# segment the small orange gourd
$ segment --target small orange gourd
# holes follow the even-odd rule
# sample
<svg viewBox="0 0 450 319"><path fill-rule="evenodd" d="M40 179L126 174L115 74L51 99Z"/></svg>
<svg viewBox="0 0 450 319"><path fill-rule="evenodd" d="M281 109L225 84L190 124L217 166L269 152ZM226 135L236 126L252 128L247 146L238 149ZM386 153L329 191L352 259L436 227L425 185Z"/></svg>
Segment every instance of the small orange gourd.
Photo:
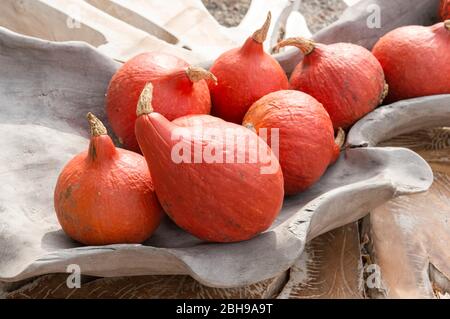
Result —
<svg viewBox="0 0 450 319"><path fill-rule="evenodd" d="M269 54L264 52L263 44L266 38L271 22L271 15L270 11L264 25L245 41L242 47L233 49L224 53L216 60L211 68L211 72L216 76L218 81L217 85L210 85L212 104L212 114L230 122L241 124L244 116L248 109L256 100L269 93L288 88L289 84L286 74L276 59Z"/></svg>
<svg viewBox="0 0 450 319"><path fill-rule="evenodd" d="M283 172L285 193L291 195L304 191L316 183L325 172L328 166L336 161L345 138L342 130L340 128L338 137L335 142L333 125L329 115L321 103L306 93L293 90L283 90L276 92L270 93L253 104L248 111L243 121L244 126L258 132L262 129L266 129L270 132L274 129L278 129L278 137L279 150L278 157Z"/></svg>
<svg viewBox="0 0 450 319"><path fill-rule="evenodd" d="M106 110L109 122L114 132L125 148L136 152L140 152L134 133L134 124L136 117L135 111L139 96L147 82L152 82L155 88L154 105L155 110L171 120L190 114L209 114L211 107L210 93L208 87L207 80L215 81L216 79L213 74L199 67L190 66L184 61L172 55L161 53L144 53L126 62L114 75L109 85L106 98Z"/></svg>
<svg viewBox="0 0 450 319"><path fill-rule="evenodd" d="M158 226L162 217L162 211L154 192L151 178L144 157L136 153L115 147L104 126L93 114L89 113L87 117L91 127L91 138L88 150L77 155L64 167L58 179L54 194L54 206L58 220L66 234L73 239L86 245L101 245L125 243L140 243L146 240Z"/></svg>
<svg viewBox="0 0 450 319"><path fill-rule="evenodd" d="M277 47L296 46L304 56L303 60L296 66L290 77L290 87L308 94L318 100L325 108L329 114L335 130L339 128L347 129L361 118L381 104L388 91L388 87L385 83L383 70L380 64L370 51L358 45L347 43L321 44L305 38L298 37L282 40Z"/></svg>
<svg viewBox="0 0 450 319"><path fill-rule="evenodd" d="M383 68L390 90L386 100L389 104L400 100L432 95L445 94L450 94L450 19L431 26L414 25L401 27L393 30L380 38L373 48L373 53L380 62Z"/></svg>

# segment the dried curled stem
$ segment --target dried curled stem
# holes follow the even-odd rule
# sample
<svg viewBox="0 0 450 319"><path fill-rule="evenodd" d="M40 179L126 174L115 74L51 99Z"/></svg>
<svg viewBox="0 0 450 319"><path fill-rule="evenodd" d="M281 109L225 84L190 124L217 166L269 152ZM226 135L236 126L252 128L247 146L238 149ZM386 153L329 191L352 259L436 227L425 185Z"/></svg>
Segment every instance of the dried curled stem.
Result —
<svg viewBox="0 0 450 319"><path fill-rule="evenodd" d="M254 32L252 36L253 40L261 44L266 40L268 32L270 27L271 21L271 12L269 11L265 22L261 28Z"/></svg>
<svg viewBox="0 0 450 319"><path fill-rule="evenodd" d="M450 19L445 21L444 20L444 25L446 29L450 31Z"/></svg>
<svg viewBox="0 0 450 319"><path fill-rule="evenodd" d="M384 100L387 96L389 92L389 85L385 82L384 81L384 86L382 94L380 98L379 105L381 105L382 104Z"/></svg>
<svg viewBox="0 0 450 319"><path fill-rule="evenodd" d="M95 137L103 135L107 135L107 130L103 123L93 114L90 111L86 116L90 126L91 136Z"/></svg>
<svg viewBox="0 0 450 319"><path fill-rule="evenodd" d="M345 144L346 135L345 132L342 128L338 128L337 133L335 140L336 145L342 150Z"/></svg>
<svg viewBox="0 0 450 319"><path fill-rule="evenodd" d="M208 71L200 67L191 66L186 69L186 74L190 80L190 81L194 83L199 81L201 80L208 79L212 80L216 85L217 83L217 79L215 75Z"/></svg>
<svg viewBox="0 0 450 319"><path fill-rule="evenodd" d="M276 44L275 51L277 51L281 48L287 46L294 46L298 48L302 53L303 55L307 55L314 51L315 47L315 42L311 40L301 37L295 37L291 38L285 39Z"/></svg>
<svg viewBox="0 0 450 319"><path fill-rule="evenodd" d="M138 101L136 113L138 117L144 114L149 114L153 112L152 102L153 94L153 86L151 82L150 82L145 85L145 86L142 92Z"/></svg>

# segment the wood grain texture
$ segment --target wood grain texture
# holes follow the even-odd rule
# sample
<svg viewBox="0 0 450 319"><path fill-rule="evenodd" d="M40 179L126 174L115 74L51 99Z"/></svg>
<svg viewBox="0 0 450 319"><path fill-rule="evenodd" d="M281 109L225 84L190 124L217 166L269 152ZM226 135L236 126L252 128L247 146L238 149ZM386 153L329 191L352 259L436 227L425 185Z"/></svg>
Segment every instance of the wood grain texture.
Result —
<svg viewBox="0 0 450 319"><path fill-rule="evenodd" d="M278 297L283 299L288 298L302 299L311 298L364 298L364 291L362 283L363 278L360 248L360 240L357 222L348 225L334 230L320 236L309 243L301 257L295 265L290 269L290 280Z"/></svg>
<svg viewBox="0 0 450 319"><path fill-rule="evenodd" d="M239 288L225 289L212 288L204 286L188 276L148 276L105 278L96 279L88 278L83 282L80 289L69 289L66 284L67 274L57 274L47 275L40 277L31 283L13 292L9 293L6 297L10 299L78 299L82 298L105 299L145 299L164 298L170 299L174 298L189 299L227 299L231 298L235 299L240 298L251 299L272 298L277 295L284 285L287 279L287 273L283 273L276 277L253 285Z"/></svg>
<svg viewBox="0 0 450 319"><path fill-rule="evenodd" d="M405 136L401 136L383 143L382 145L406 146L419 153L429 162L433 169L435 177L433 185L427 193L400 197L380 207L371 213L369 229L365 230L371 239L370 250L374 261L380 266L384 289L369 291L372 297L403 298L440 298L449 297L450 289L450 250L447 246L450 242L450 128L436 128L421 131Z"/></svg>

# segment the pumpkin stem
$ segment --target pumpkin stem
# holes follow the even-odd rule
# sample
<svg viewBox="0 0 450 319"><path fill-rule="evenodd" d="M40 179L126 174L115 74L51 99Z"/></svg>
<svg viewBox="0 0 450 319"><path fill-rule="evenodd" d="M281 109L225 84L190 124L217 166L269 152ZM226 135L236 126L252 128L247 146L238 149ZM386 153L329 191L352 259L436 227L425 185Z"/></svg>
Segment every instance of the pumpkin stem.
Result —
<svg viewBox="0 0 450 319"><path fill-rule="evenodd" d="M107 135L107 131L105 127L101 121L93 114L90 111L86 116L90 126L91 136L96 137L102 135Z"/></svg>
<svg viewBox="0 0 450 319"><path fill-rule="evenodd" d="M389 92L389 86L386 81L385 83L384 81L384 86L382 94L380 98L379 106L380 105L382 104L384 100L387 96Z"/></svg>
<svg viewBox="0 0 450 319"><path fill-rule="evenodd" d="M281 48L287 46L294 46L298 48L302 53L305 56L313 52L315 48L315 42L311 40L301 37L294 37L292 38L284 39L277 44L274 49L277 51Z"/></svg>
<svg viewBox="0 0 450 319"><path fill-rule="evenodd" d="M142 92L138 101L136 113L138 117L144 114L149 114L153 112L152 102L153 94L153 86L151 82L150 82L145 85L145 86Z"/></svg>
<svg viewBox="0 0 450 319"><path fill-rule="evenodd" d="M342 150L344 146L346 137L345 131L341 128L338 128L337 134L335 140L336 145Z"/></svg>
<svg viewBox="0 0 450 319"><path fill-rule="evenodd" d="M445 21L444 20L444 25L446 29L450 31L450 19Z"/></svg>
<svg viewBox="0 0 450 319"><path fill-rule="evenodd" d="M195 83L201 80L208 79L212 80L216 85L217 83L217 79L215 75L208 71L200 67L191 66L186 69L186 74L191 82Z"/></svg>
<svg viewBox="0 0 450 319"><path fill-rule="evenodd" d="M266 21L264 23L262 27L253 33L252 38L252 39L258 43L262 44L266 40L268 32L270 27L271 21L271 12L269 11L267 15Z"/></svg>

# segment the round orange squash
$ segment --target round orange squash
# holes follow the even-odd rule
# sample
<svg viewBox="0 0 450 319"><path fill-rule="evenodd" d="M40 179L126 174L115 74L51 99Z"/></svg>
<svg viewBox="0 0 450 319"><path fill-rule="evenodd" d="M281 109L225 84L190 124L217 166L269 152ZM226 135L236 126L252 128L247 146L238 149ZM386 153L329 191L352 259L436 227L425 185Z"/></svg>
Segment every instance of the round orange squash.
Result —
<svg viewBox="0 0 450 319"><path fill-rule="evenodd" d="M242 47L230 50L224 53L216 60L211 68L211 72L217 77L218 81L217 85L210 86L212 102L212 114L230 122L241 124L244 116L249 107L257 100L268 93L288 88L289 83L286 74L276 59L264 52L263 43L265 40L270 26L271 16L269 11L267 19L262 28L258 30L250 37L246 41Z"/></svg>
<svg viewBox="0 0 450 319"><path fill-rule="evenodd" d="M360 46L348 43L338 43L327 45L314 42L310 40L299 37L286 39L279 43L277 47L292 46L298 47L304 56L303 60L297 65L290 77L290 87L308 94L317 99L325 107L331 118L335 129L342 128L348 128L365 115L377 107L382 101L387 91L382 67L375 57L366 49Z"/></svg>
<svg viewBox="0 0 450 319"><path fill-rule="evenodd" d="M209 114L211 107L211 100L208 85L204 79L216 79L208 71L195 67L191 67L184 61L171 55L160 53L146 53L137 56L124 64L113 77L108 88L106 102L106 109L109 121L114 132L125 147L130 150L140 152L134 133L134 123L136 119L136 107L139 96L147 82L152 82L155 87L154 108L169 119L172 120L178 117L190 114Z"/></svg>
<svg viewBox="0 0 450 319"><path fill-rule="evenodd" d="M88 117L91 127L91 137L89 150L74 157L64 168L59 176L54 193L54 206L58 220L66 234L73 239L86 245L101 245L125 243L140 243L146 240L158 226L162 217L162 211L154 192L151 177L144 157L136 153L115 147L104 126L95 116L89 113Z"/></svg>
<svg viewBox="0 0 450 319"><path fill-rule="evenodd" d="M376 44L373 49L373 53L380 62L383 68L390 90L386 101L390 102L417 97L439 94L446 94L450 93L450 19L444 23L439 23L429 27L421 26L407 26L396 29L383 36Z"/></svg>
<svg viewBox="0 0 450 319"><path fill-rule="evenodd" d="M243 121L243 125L260 133L261 129L267 129L269 144L273 149L271 129L278 129L279 136L277 140L279 152L278 157L283 172L285 193L291 195L303 191L313 185L324 173L328 166L336 160L340 152L340 148L343 143L342 131L340 131L339 140L335 143L333 125L327 111L316 99L305 93L293 90L285 90L268 94L253 104L248 111Z"/></svg>

